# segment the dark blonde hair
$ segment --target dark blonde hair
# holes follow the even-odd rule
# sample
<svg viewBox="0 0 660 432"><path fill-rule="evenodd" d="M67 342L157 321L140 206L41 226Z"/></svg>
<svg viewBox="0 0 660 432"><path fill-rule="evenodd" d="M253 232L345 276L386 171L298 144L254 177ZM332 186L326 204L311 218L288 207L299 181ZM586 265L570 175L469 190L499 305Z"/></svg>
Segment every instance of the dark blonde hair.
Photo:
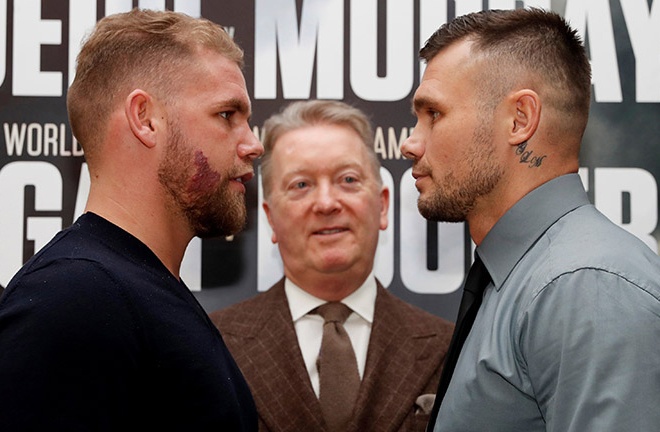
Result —
<svg viewBox="0 0 660 432"><path fill-rule="evenodd" d="M567 124L573 124L573 130L582 136L588 119L591 94L591 67L581 39L562 17L553 12L537 8L509 10L488 10L460 16L440 27L428 40L419 55L428 63L441 51L453 43L463 40L473 41L472 51L475 55L482 55L487 60L478 80L482 96L486 99L499 100L522 75L531 76L542 84L547 90L543 96L545 101L562 113Z"/></svg>
<svg viewBox="0 0 660 432"><path fill-rule="evenodd" d="M373 130L367 115L360 110L343 102L328 100L311 100L294 102L285 107L281 112L270 117L264 124L264 132L263 145L265 150L261 160L261 173L263 192L266 198L270 195L271 187L271 155L276 143L281 136L288 132L310 126L326 124L344 126L356 132L361 139L367 152L370 168L375 177L378 184L382 184L382 179L380 175L380 163L373 147Z"/></svg>
<svg viewBox="0 0 660 432"><path fill-rule="evenodd" d="M101 19L85 41L77 58L76 76L67 93L67 104L69 119L73 133L82 145L86 154L93 152L94 141L104 134L108 116L115 106L135 88L141 88L167 100L176 93L178 83L186 79L186 71L190 71L191 58L204 48L217 52L242 67L243 63L243 53L221 26L203 18L197 19L177 12L134 9L130 12L111 15Z"/></svg>

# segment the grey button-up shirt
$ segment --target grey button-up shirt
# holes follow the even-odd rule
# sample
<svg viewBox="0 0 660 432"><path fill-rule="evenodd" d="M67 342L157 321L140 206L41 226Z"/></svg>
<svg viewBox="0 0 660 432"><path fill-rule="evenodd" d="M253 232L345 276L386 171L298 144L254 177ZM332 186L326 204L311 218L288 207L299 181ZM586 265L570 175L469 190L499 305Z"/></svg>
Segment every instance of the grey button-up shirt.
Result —
<svg viewBox="0 0 660 432"><path fill-rule="evenodd" d="M559 432L610 431L660 431L660 257L639 240L610 221L590 204L578 175L572 174L554 179L529 193L500 219L477 249L493 280L486 290L483 303L462 352L438 416L434 431L555 431Z"/></svg>

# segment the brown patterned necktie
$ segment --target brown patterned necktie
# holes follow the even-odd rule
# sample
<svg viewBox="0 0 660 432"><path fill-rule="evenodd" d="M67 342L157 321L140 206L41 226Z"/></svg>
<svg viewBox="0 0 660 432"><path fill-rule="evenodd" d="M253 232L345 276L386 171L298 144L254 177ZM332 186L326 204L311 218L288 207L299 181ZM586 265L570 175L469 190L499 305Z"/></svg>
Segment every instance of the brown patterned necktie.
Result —
<svg viewBox="0 0 660 432"><path fill-rule="evenodd" d="M316 312L324 318L322 343L317 363L320 382L320 393L319 398L323 413L329 431L336 432L345 431L351 419L360 386L360 379L355 354L349 337L343 324L352 311L348 306L338 302L329 302L317 308Z"/></svg>

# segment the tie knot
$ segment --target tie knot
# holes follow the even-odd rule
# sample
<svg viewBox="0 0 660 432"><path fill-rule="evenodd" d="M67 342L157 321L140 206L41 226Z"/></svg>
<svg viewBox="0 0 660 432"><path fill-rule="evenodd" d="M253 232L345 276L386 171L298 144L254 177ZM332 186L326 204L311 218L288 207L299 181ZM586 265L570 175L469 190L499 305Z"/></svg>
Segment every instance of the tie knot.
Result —
<svg viewBox="0 0 660 432"><path fill-rule="evenodd" d="M323 317L325 322L338 322L343 324L352 312L350 308L344 304L339 302L329 302L319 306L316 310L316 312Z"/></svg>

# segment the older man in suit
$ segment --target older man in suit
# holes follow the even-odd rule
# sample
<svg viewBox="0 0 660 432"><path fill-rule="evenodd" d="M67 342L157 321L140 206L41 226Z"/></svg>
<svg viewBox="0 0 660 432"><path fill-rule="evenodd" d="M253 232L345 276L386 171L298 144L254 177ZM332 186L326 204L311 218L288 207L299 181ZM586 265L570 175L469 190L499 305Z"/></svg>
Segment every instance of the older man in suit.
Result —
<svg viewBox="0 0 660 432"><path fill-rule="evenodd" d="M453 330L453 324L404 302L388 292L374 276L373 267L379 232L388 225L389 190L381 182L379 161L372 148L372 128L364 113L344 103L335 101L307 101L294 103L265 122L264 155L261 165L265 201L263 206L272 229L272 241L278 245L284 266L284 278L264 293L211 315L247 380L256 401L262 431L423 431L427 422L445 355ZM340 355L331 353L330 342L326 342L327 321L321 316L324 304L347 305L347 318L331 328L347 341L352 371L331 372Z"/></svg>

